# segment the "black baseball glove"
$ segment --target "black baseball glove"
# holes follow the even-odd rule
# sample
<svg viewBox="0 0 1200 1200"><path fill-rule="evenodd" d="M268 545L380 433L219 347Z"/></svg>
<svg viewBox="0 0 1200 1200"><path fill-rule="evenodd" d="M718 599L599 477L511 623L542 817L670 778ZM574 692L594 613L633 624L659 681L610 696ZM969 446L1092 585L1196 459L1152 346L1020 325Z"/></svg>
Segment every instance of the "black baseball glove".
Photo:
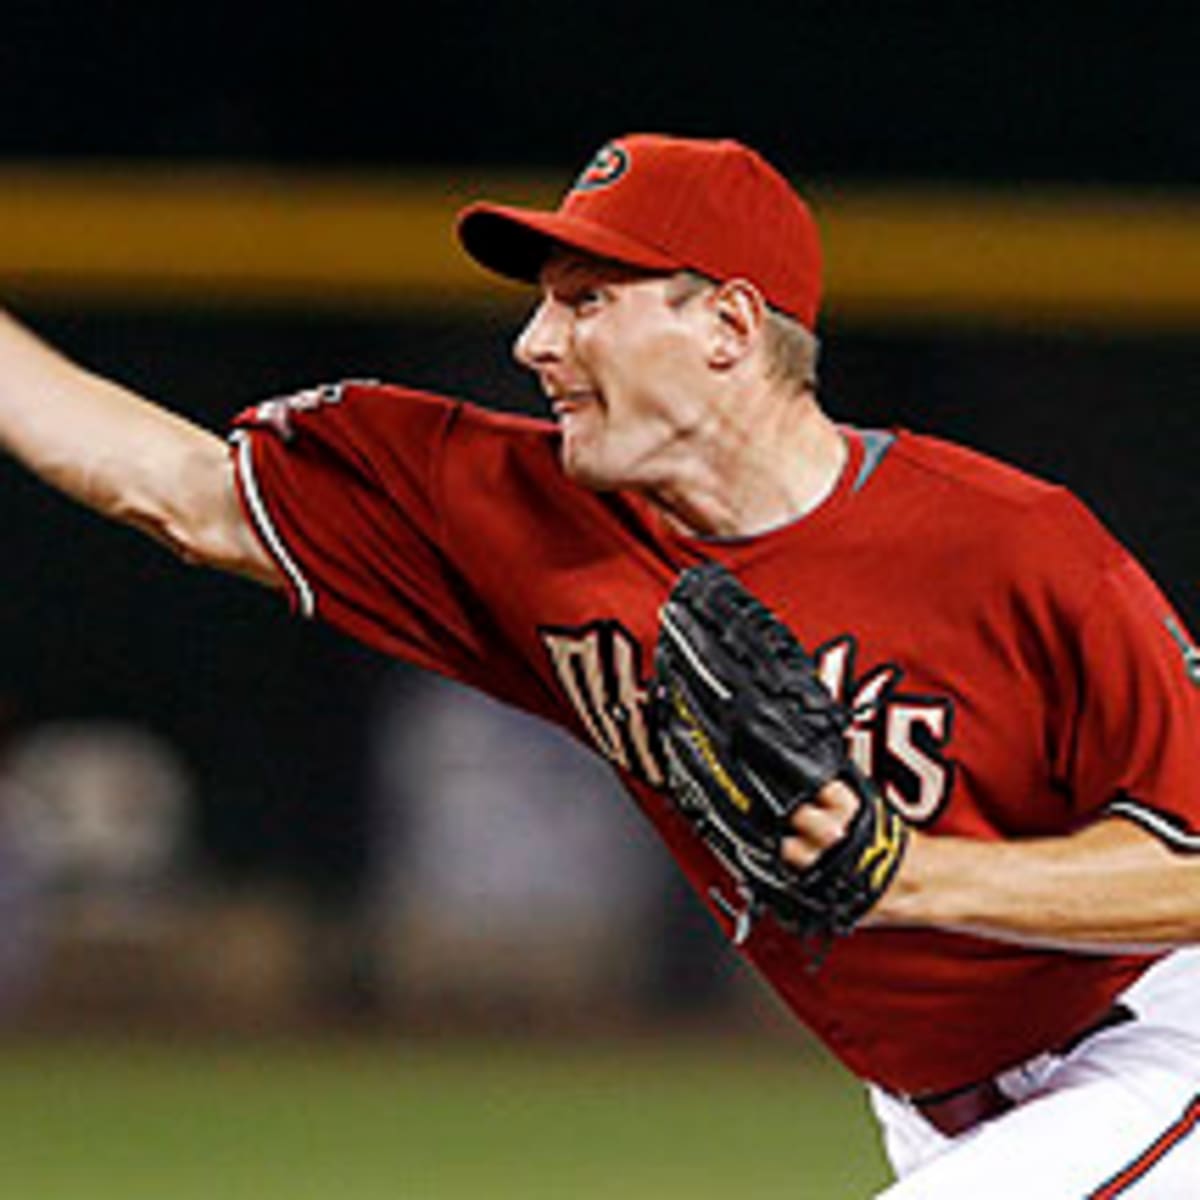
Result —
<svg viewBox="0 0 1200 1200"><path fill-rule="evenodd" d="M743 903L737 908L715 891L714 897L736 921L735 941L745 940L756 917L767 910L786 928L826 948L834 936L849 933L889 886L901 861L907 838L906 824L849 757L845 736L852 714L834 699L817 675L815 664L791 632L727 570L715 563L706 563L682 573L663 608L655 658L654 709L672 799L738 882ZM834 779L844 782L861 801L843 836L803 870L786 863L780 853L791 815Z"/></svg>

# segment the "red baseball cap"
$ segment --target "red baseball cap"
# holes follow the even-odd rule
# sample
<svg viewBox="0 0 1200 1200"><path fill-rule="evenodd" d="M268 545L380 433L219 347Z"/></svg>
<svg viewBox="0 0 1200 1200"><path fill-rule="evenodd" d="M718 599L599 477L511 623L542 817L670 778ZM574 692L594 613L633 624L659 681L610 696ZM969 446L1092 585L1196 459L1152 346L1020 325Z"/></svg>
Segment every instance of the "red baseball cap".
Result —
<svg viewBox="0 0 1200 1200"><path fill-rule="evenodd" d="M456 229L464 249L482 265L505 277L535 283L553 246L561 245L636 267L665 273L686 268L720 281L741 277L757 285L771 305L814 329L821 295L821 252L818 232L811 210L783 176L754 151L736 141L680 138L654 134L631 134L607 143L584 169L555 210L541 210L478 202L461 210Z"/></svg>

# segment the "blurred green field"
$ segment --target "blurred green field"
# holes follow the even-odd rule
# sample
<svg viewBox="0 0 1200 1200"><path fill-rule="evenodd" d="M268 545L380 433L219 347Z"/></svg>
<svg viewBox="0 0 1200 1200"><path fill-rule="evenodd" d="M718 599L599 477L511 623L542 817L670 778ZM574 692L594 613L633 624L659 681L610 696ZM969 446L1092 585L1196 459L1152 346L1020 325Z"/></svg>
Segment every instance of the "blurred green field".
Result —
<svg viewBox="0 0 1200 1200"><path fill-rule="evenodd" d="M852 1082L823 1060L789 1048L652 1044L591 1046L463 1041L411 1042L181 1043L65 1040L0 1046L0 1194L39 1200L471 1200L551 1197L686 1200L776 1195L795 1200L854 1200L871 1195L886 1177L864 1097Z"/></svg>

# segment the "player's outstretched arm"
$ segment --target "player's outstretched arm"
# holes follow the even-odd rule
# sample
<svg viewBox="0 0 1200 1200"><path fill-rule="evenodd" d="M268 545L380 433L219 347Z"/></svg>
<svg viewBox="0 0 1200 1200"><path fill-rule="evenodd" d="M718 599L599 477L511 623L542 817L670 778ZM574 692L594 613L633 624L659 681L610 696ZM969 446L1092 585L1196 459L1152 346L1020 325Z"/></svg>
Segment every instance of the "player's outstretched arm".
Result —
<svg viewBox="0 0 1200 1200"><path fill-rule="evenodd" d="M137 527L165 544L186 561L224 569L276 586L279 581L274 566L254 536L238 503L231 458L221 438L115 383L85 370L40 341L8 314L0 310L0 446L50 485L107 517Z"/></svg>
<svg viewBox="0 0 1200 1200"><path fill-rule="evenodd" d="M1200 861L1195 854L1177 851L1130 821L1115 817L1104 819L1072 835L1003 843L979 843L965 838L916 838L907 877L898 880L891 906L881 914L895 921L931 924L1063 949L1154 951L1200 942Z"/></svg>
<svg viewBox="0 0 1200 1200"><path fill-rule="evenodd" d="M996 842L912 833L908 851L894 881L868 919L874 924L936 927L1053 948L1090 951L1152 951L1200 942L1200 855L1174 850L1133 822L1110 816L1070 835ZM845 822L853 802L834 784L818 804L798 811L792 821L796 836L784 846L785 857L801 867L830 842Z"/></svg>

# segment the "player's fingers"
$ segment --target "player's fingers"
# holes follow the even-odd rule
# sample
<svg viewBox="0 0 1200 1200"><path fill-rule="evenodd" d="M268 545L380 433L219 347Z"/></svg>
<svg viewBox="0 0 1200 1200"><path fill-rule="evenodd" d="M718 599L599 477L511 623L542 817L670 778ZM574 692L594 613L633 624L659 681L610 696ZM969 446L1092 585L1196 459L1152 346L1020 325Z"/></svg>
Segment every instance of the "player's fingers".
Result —
<svg viewBox="0 0 1200 1200"><path fill-rule="evenodd" d="M824 787L814 802L800 806L790 819L792 835L783 840L781 849L784 860L800 869L811 865L821 853L840 840L845 834L859 802L857 795L843 783L836 781Z"/></svg>

